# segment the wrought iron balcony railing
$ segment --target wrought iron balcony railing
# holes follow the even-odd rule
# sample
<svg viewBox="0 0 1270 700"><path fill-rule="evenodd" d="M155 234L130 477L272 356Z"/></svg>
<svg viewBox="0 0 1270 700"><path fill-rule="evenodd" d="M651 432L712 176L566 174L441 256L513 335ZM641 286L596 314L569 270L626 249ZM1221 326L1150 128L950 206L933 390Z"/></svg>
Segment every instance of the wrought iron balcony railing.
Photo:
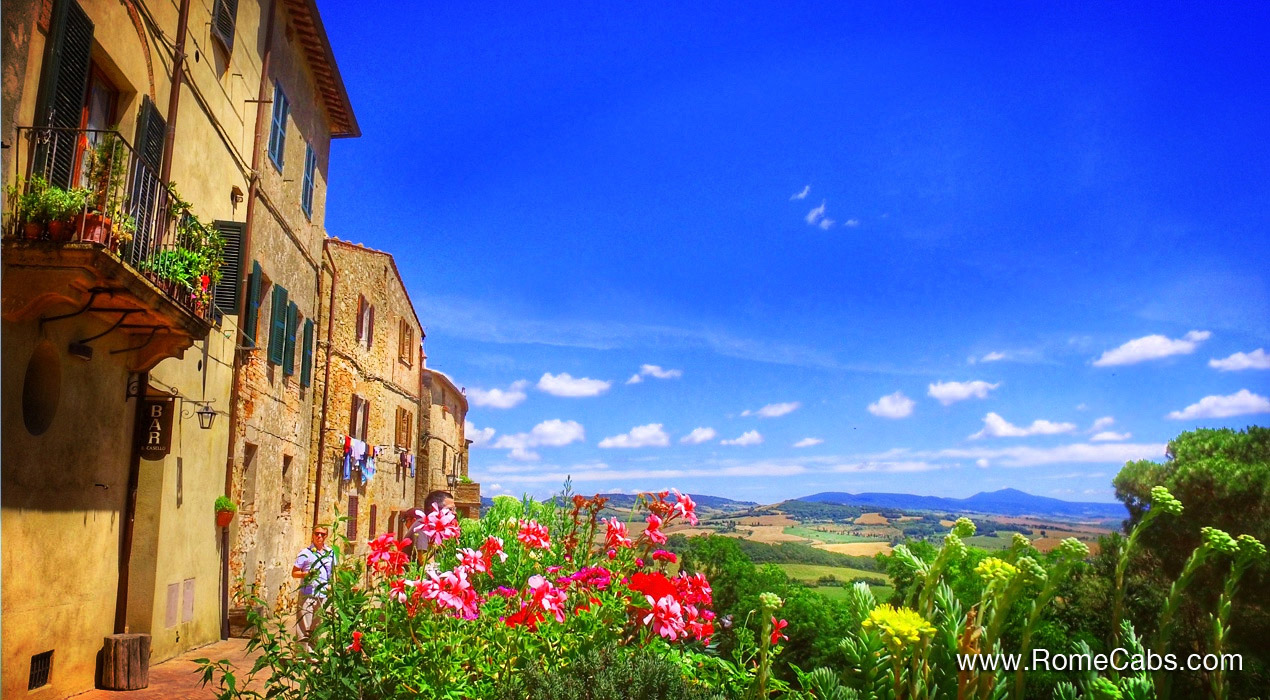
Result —
<svg viewBox="0 0 1270 700"><path fill-rule="evenodd" d="M141 154L115 130L18 127L13 178L9 186L5 236L68 243L93 243L119 258L126 265L162 289L170 299L188 311L206 320L212 313L212 291L223 257L223 243L217 230L201 224L171 185L161 182L153 166L159 154Z"/></svg>

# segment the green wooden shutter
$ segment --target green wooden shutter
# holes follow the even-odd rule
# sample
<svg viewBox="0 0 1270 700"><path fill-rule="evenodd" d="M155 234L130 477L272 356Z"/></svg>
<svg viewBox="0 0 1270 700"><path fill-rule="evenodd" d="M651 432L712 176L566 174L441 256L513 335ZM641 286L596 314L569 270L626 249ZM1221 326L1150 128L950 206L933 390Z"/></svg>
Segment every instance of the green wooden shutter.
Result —
<svg viewBox="0 0 1270 700"><path fill-rule="evenodd" d="M82 8L73 0L54 2L48 39L45 44L44 69L38 94L34 126L76 130L80 126L91 61L94 25ZM35 172L44 175L51 184L67 189L75 184L74 166L78 135L72 131L58 131L45 143L38 146L35 156Z"/></svg>
<svg viewBox="0 0 1270 700"><path fill-rule="evenodd" d="M286 323L288 296L287 290L275 282L273 292L271 314L271 325L268 352L268 362L275 364L282 364L286 342Z"/></svg>
<svg viewBox="0 0 1270 700"><path fill-rule="evenodd" d="M259 261L253 261L252 271L249 277L247 287L247 296L244 306L241 326L245 345L252 348L256 347L256 343L258 319L258 312L260 301L261 283L263 274Z"/></svg>
<svg viewBox="0 0 1270 700"><path fill-rule="evenodd" d="M309 387L311 383L313 356L314 324L311 319L306 319L304 326L303 338L301 374L300 382L302 387Z"/></svg>
<svg viewBox="0 0 1270 700"><path fill-rule="evenodd" d="M235 314L239 309L242 242L245 231L245 222L213 221L214 226L220 234L224 242L223 262L221 268L221 282L214 287L213 296L216 307L226 314Z"/></svg>
<svg viewBox="0 0 1270 700"><path fill-rule="evenodd" d="M296 338L296 333L298 325L298 307L294 302L290 302L287 308L286 319L286 337L284 349L283 366L284 375L289 376L294 374L294 365Z"/></svg>

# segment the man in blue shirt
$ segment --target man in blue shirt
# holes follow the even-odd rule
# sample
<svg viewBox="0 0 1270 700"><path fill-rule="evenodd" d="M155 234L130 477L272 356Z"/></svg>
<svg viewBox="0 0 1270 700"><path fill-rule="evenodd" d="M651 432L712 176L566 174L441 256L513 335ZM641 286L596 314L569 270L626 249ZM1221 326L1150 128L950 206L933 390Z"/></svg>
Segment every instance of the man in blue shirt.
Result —
<svg viewBox="0 0 1270 700"><path fill-rule="evenodd" d="M330 530L325 526L318 526L313 531L311 545L302 549L295 561L291 577L304 580L300 592L300 605L297 621L297 636L303 641L307 642L315 626L320 620L321 606L327 595L327 590L335 560L335 553L326 543Z"/></svg>

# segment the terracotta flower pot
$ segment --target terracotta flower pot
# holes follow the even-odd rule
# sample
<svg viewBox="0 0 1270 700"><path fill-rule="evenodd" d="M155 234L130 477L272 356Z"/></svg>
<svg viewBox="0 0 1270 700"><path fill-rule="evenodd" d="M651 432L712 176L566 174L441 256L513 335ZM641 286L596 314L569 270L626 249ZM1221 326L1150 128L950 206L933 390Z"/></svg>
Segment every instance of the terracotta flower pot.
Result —
<svg viewBox="0 0 1270 700"><path fill-rule="evenodd" d="M98 213L90 213L85 215L80 215L82 219L82 229L78 216L75 228L81 230L80 241L90 242L107 245L112 224L111 219Z"/></svg>
<svg viewBox="0 0 1270 700"><path fill-rule="evenodd" d="M24 232L26 240L37 240L41 238L44 232L44 224L37 222L26 222L24 226Z"/></svg>
<svg viewBox="0 0 1270 700"><path fill-rule="evenodd" d="M228 527L234 516L234 511L223 510L221 511L216 511L216 526L220 528Z"/></svg>
<svg viewBox="0 0 1270 700"><path fill-rule="evenodd" d="M71 238L74 232L74 224L70 221L62 221L51 221L48 225L48 230L51 240L58 242L68 242Z"/></svg>

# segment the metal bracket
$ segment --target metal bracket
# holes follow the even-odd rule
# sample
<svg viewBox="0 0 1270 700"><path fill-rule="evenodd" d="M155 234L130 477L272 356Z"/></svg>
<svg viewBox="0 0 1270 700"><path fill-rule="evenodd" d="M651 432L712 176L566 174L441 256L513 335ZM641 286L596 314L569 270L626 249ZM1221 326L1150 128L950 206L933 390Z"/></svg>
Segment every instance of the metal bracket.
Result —
<svg viewBox="0 0 1270 700"><path fill-rule="evenodd" d="M124 348L109 351L111 355L119 354L141 349L149 345L159 331L167 329L162 326L132 325L127 325L119 324L118 327L144 329L148 328L151 332L144 342L139 345L131 346Z"/></svg>
<svg viewBox="0 0 1270 700"><path fill-rule="evenodd" d="M98 295L105 293L113 295L113 291L108 288L98 287L94 287L89 290L90 296L86 304L78 311L66 314L48 317L42 317L39 322L39 327L41 331L45 323L74 317L89 311Z"/></svg>
<svg viewBox="0 0 1270 700"><path fill-rule="evenodd" d="M118 320L106 330L98 334L85 338L76 341L77 344L85 345L93 341L101 338L122 327L125 321L129 315L140 312L140 309L112 309L109 311L119 313L120 315ZM105 309L97 309L97 311L105 311Z"/></svg>

